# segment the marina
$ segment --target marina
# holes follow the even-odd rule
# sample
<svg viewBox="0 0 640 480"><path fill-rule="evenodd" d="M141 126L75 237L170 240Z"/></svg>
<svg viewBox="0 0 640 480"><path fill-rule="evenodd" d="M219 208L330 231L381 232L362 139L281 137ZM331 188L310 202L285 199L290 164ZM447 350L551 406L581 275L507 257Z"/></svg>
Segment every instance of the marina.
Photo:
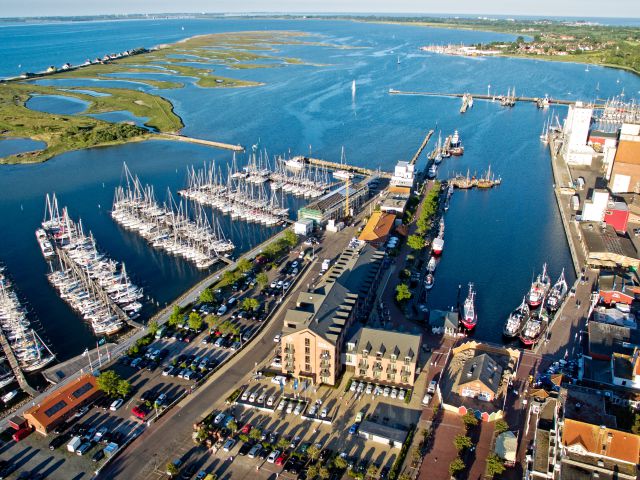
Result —
<svg viewBox="0 0 640 480"><path fill-rule="evenodd" d="M177 205L169 190L167 201L161 206L156 202L153 187L149 185L143 186L138 177L131 174L125 163L123 170L127 185L116 188L111 216L116 222L125 228L136 232L145 239L154 247L182 257L192 262L200 269L207 269L234 249L234 244L225 238L217 221L214 216L213 227L201 206L197 205L195 221L191 220L187 207L187 202L180 201Z"/></svg>
<svg viewBox="0 0 640 480"><path fill-rule="evenodd" d="M124 265L119 267L118 263L99 253L92 234L86 235L81 222L75 223L70 217L65 206L60 213L56 194L46 197L45 219L42 223L42 229L46 234L47 239L55 249L56 257L48 260L51 271L47 276L50 283L58 290L60 297L68 303L84 320L88 321L96 335L111 335L117 333L127 324L140 326L133 320L138 317L143 305L140 301L143 296L143 292L130 281ZM38 239L42 238L42 233L38 231Z"/></svg>

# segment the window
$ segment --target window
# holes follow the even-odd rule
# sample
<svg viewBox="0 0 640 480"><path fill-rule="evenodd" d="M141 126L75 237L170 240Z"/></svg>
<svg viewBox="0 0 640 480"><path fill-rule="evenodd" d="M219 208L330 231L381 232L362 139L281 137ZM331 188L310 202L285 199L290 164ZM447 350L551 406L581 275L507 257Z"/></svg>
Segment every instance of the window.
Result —
<svg viewBox="0 0 640 480"><path fill-rule="evenodd" d="M305 357L305 363L308 363L306 364L310 363L310 357L311 356L307 355Z"/></svg>
<svg viewBox="0 0 640 480"><path fill-rule="evenodd" d="M305 354L309 355L310 353L310 347L306 346L305 347Z"/></svg>
<svg viewBox="0 0 640 480"><path fill-rule="evenodd" d="M87 382L72 393L72 396L76 399L78 399L88 392L94 388L92 384L88 382Z"/></svg>
<svg viewBox="0 0 640 480"><path fill-rule="evenodd" d="M368 356L368 352L367 350L363 350L362 353L363 358L367 358Z"/></svg>
<svg viewBox="0 0 640 480"><path fill-rule="evenodd" d="M310 340L309 338L305 338L305 346L310 346Z"/></svg>
<svg viewBox="0 0 640 480"><path fill-rule="evenodd" d="M411 362L411 357L407 357L409 356L405 357L405 362L404 360L405 365L409 365Z"/></svg>
<svg viewBox="0 0 640 480"><path fill-rule="evenodd" d="M64 400L61 400L48 409L44 412L47 417L51 417L61 410L68 405L67 404Z"/></svg>
<svg viewBox="0 0 640 480"><path fill-rule="evenodd" d="M305 366L305 370L306 372L310 372L311 370L311 365L308 363L306 363Z"/></svg>

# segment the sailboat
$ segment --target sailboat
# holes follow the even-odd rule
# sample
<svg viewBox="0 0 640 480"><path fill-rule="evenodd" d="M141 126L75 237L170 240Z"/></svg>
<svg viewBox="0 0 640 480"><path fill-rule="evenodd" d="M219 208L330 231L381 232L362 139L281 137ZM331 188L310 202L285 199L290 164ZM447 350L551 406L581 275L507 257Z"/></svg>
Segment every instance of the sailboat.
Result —
<svg viewBox="0 0 640 480"><path fill-rule="evenodd" d="M397 60L397 64L398 64L402 63L400 62L400 58L398 55Z"/></svg>
<svg viewBox="0 0 640 480"><path fill-rule="evenodd" d="M355 78L352 82L351 88L352 98L355 98L356 94L356 83Z"/></svg>
<svg viewBox="0 0 640 480"><path fill-rule="evenodd" d="M340 180L345 180L353 178L354 174L344 169L340 169L333 172L333 177ZM342 146L341 153L341 159L340 164L345 166L346 162L346 158L345 153L344 146Z"/></svg>

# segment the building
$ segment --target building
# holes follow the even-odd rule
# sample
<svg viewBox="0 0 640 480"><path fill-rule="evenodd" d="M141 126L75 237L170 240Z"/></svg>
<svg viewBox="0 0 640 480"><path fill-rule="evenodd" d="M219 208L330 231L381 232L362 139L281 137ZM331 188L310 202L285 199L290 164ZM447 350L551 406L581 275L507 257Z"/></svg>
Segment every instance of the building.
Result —
<svg viewBox="0 0 640 480"><path fill-rule="evenodd" d="M605 216L605 212L607 209L609 201L609 191L602 189L597 189L593 191L591 199L585 200L583 207L581 218L584 221L589 221L602 222Z"/></svg>
<svg viewBox="0 0 640 480"><path fill-rule="evenodd" d="M622 234L626 234L630 214L628 206L625 202L615 201L609 201L604 214L604 222L613 227L615 231Z"/></svg>
<svg viewBox="0 0 640 480"><path fill-rule="evenodd" d="M412 190L415 180L415 165L409 162L405 161L399 161L395 167L393 175L390 182L391 186L400 187L407 187Z"/></svg>
<svg viewBox="0 0 640 480"><path fill-rule="evenodd" d="M429 316L429 325L433 334L456 335L459 330L459 315L458 311L446 310L431 310Z"/></svg>
<svg viewBox="0 0 640 480"><path fill-rule="evenodd" d="M314 221L308 218L304 218L294 223L294 233L305 236L311 234L313 230L314 226Z"/></svg>
<svg viewBox="0 0 640 480"><path fill-rule="evenodd" d="M591 320L588 324L588 348L589 356L594 359L610 361L614 352L624 352L624 349L633 347L640 344L640 339L637 330L626 327L592 321Z"/></svg>
<svg viewBox="0 0 640 480"><path fill-rule="evenodd" d="M634 273L608 270L604 270L600 272L598 279L598 290L600 302L604 303L608 305L618 303L624 303L630 305L640 291L640 286L637 281Z"/></svg>
<svg viewBox="0 0 640 480"><path fill-rule="evenodd" d="M314 221L316 225L325 226L329 220L338 220L358 210L367 199L369 194L369 188L367 182L348 186L349 198L349 206L350 212L345 212L347 191L347 186L344 185L337 189L329 192L323 196L306 206L298 209L298 222L306 219L310 219Z"/></svg>
<svg viewBox="0 0 640 480"><path fill-rule="evenodd" d="M516 463L518 441L517 434L509 430L498 435L496 439L495 450L496 454L502 459L503 459L506 466L513 467Z"/></svg>
<svg viewBox="0 0 640 480"><path fill-rule="evenodd" d="M553 479L557 478L556 474L559 470L559 464L557 461L557 456L559 448L557 441L557 419L559 402L553 398L547 398L542 405L535 405L531 407L537 415L538 420L534 435L533 450L531 454L527 459L528 478L535 479Z"/></svg>
<svg viewBox="0 0 640 480"><path fill-rule="evenodd" d="M411 193L411 188L407 187L390 186L386 190L387 195L381 205L381 210L384 212L394 213L398 215L403 215L406 209Z"/></svg>
<svg viewBox="0 0 640 480"><path fill-rule="evenodd" d="M609 186L613 193L624 193L629 192L640 193L640 125L628 124L623 124L620 131L620 135L618 144L614 159Z"/></svg>
<svg viewBox="0 0 640 480"><path fill-rule="evenodd" d="M97 388L96 379L92 374L85 374L62 388L54 392L45 398L42 403L32 407L25 411L24 417L30 426L40 433L46 435L58 425L62 423L80 407L91 402L101 395L101 391Z"/></svg>
<svg viewBox="0 0 640 480"><path fill-rule="evenodd" d="M581 246L585 255L587 264L600 269L617 267L626 268L640 268L640 262L636 248L632 240L626 235L619 235L612 226L600 221L596 222L581 222L579 225L579 233L581 241Z"/></svg>
<svg viewBox="0 0 640 480"><path fill-rule="evenodd" d="M475 398L485 401L492 401L497 395L502 377L502 367L486 353L482 353L467 360L463 368L461 377L458 383L458 392L460 396Z"/></svg>
<svg viewBox="0 0 640 480"><path fill-rule="evenodd" d="M640 349L636 346L632 355L614 352L611 359L612 381L614 385L637 390L640 390Z"/></svg>
<svg viewBox="0 0 640 480"><path fill-rule="evenodd" d="M594 153L593 148L587 145L593 112L592 108L584 106L582 102L576 102L575 105L570 105L567 116L565 120L563 131L564 135L563 154L567 164L572 165L586 165L590 166Z"/></svg>
<svg viewBox="0 0 640 480"><path fill-rule="evenodd" d="M380 211L374 211L358 238L360 240L371 244L377 247L382 246L387 240L394 227L396 217L394 213L388 213Z"/></svg>
<svg viewBox="0 0 640 480"><path fill-rule="evenodd" d="M344 362L348 369L354 369L354 377L376 383L409 386L414 386L421 339L421 335L417 334L403 333L368 327L359 327L347 342L344 358Z"/></svg>
<svg viewBox="0 0 640 480"><path fill-rule="evenodd" d="M343 369L342 356L346 333L354 322L367 317L371 310L380 274L384 253L369 245L360 244L355 247L346 249L321 279L316 287L308 291L300 293L296 301L296 306L286 312L281 342L282 348L282 372L298 378L309 379L315 383L335 384Z"/></svg>
<svg viewBox="0 0 640 480"><path fill-rule="evenodd" d="M625 463L633 467L640 462L640 436L630 433L614 429L565 418L562 427L561 445L563 453L573 453L580 457L584 457L586 461L580 461L584 465L590 465L589 458L602 461L602 468L606 460Z"/></svg>
<svg viewBox="0 0 640 480"><path fill-rule="evenodd" d="M359 427L358 434L363 438L397 448L401 448L407 436L408 432L404 429L397 428L373 422L368 420L364 420Z"/></svg>

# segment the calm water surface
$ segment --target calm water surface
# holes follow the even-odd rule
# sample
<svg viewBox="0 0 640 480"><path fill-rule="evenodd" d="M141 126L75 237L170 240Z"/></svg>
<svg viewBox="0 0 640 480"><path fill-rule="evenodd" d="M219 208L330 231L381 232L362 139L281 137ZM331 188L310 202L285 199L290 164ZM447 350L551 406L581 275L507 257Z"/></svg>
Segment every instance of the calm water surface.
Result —
<svg viewBox="0 0 640 480"><path fill-rule="evenodd" d="M435 308L445 308L455 303L458 285L474 282L478 290L479 340L501 341L501 328L507 314L519 303L534 274L546 261L554 278L564 267L572 280L571 260L553 196L549 157L538 137L545 121L554 114L564 117L564 109L542 111L524 104L506 110L494 103L478 101L470 112L460 116L458 99L388 95L389 88L407 90L504 93L513 85L521 95L590 99L615 95L624 88L629 98L640 90L640 80L628 73L593 66L587 73L582 65L499 58L461 58L432 55L419 51L420 46L432 43L491 41L510 37L497 34L345 22L313 21L238 20L212 20L106 22L10 27L0 28L0 74L9 75L25 70L39 70L50 64L77 63L104 53L139 46L150 46L202 33L262 29L294 30L318 35L311 40L326 42L329 46L280 46L282 56L297 57L322 67L295 64L279 68L235 70L215 65L218 74L267 83L264 87L239 89L203 89L186 80L185 88L159 91L172 102L185 123L184 134L248 146L258 143L270 154L305 153L337 161L343 145L350 163L391 170L398 160L411 158L427 131L437 126L445 136L458 128L465 146L465 156L444 161L438 174L443 178L458 172L482 173L489 167L504 179L501 187L491 191L456 192L446 218L446 247L428 303ZM76 354L96 341L86 326L66 307L46 281L47 266L41 256L33 233L42 218L45 193L55 191L74 217L81 216L86 227L92 230L101 249L117 260L124 260L135 280L158 305L166 304L204 275L188 263L148 248L143 240L117 226L108 215L115 187L120 181L123 161L146 182L154 185L158 199L163 201L167 187L174 193L185 184L186 167L214 159L224 170L231 157L229 153L200 146L151 141L129 145L68 153L41 165L3 167L0 176L0 228L7 233L0 258L10 269L19 290L33 308L61 359ZM220 217L221 225L242 252L274 231ZM128 82L72 79L54 84L89 88L109 84L148 89ZM292 213L302 202L289 200ZM355 100L351 94L351 81L357 84ZM159 73L148 78L168 79Z"/></svg>

